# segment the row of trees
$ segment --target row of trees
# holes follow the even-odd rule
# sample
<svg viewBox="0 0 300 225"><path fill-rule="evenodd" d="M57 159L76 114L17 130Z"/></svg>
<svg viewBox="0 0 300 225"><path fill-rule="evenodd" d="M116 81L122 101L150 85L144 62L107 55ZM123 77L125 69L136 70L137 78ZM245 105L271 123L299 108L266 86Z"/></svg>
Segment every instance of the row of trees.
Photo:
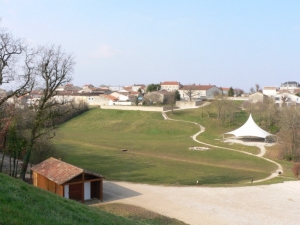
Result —
<svg viewBox="0 0 300 225"><path fill-rule="evenodd" d="M267 98L262 102L253 103L246 101L241 106L239 102L228 100L227 96L221 95L217 95L211 104L202 108L202 116L206 116L209 118L213 118L219 121L221 126L232 126L235 122L238 114L242 109L246 110L249 114L251 113L258 125L269 132L277 136L280 150L277 158L295 161L300 161L300 107L296 106L284 107L280 107L276 105L273 99Z"/></svg>
<svg viewBox="0 0 300 225"><path fill-rule="evenodd" d="M251 103L249 102L242 105L249 113L253 114L259 126L268 131L274 134L276 134L279 139L280 147L280 152L279 157L289 160L300 161L300 108L296 105L288 107L278 107L275 103L273 99L268 98L261 102Z"/></svg>
<svg viewBox="0 0 300 225"><path fill-rule="evenodd" d="M18 159L22 156L23 162L20 177L24 179L32 154L34 148L36 148L36 144L45 140L53 138L56 135L54 130L62 117L66 115L70 116L75 113L76 108L72 102L58 101L53 98L56 94L57 87L71 82L75 62L72 54L68 54L59 46L43 46L36 48L29 47L22 39L17 39L4 28L0 28L0 86L7 82L14 88L6 95L0 96L1 118L1 129L0 136L3 152L9 152L13 159L13 164L11 172L11 176L16 176L16 167L18 164ZM17 98L30 92L35 87L39 87L42 91L42 96L32 110L16 110L16 106L6 103L7 99L13 96ZM82 110L84 106L78 107Z"/></svg>

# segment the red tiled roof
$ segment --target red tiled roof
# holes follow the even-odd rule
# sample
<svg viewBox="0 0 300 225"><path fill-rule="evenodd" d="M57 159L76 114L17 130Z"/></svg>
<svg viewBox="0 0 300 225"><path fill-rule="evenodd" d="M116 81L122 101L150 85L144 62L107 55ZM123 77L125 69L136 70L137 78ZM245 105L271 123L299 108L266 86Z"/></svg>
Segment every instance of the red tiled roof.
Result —
<svg viewBox="0 0 300 225"><path fill-rule="evenodd" d="M41 175L58 184L62 184L70 180L85 171L82 169L62 161L51 157L52 158L50 158L31 168L32 171L36 172Z"/></svg>
<svg viewBox="0 0 300 225"><path fill-rule="evenodd" d="M100 95L108 99L113 101L117 101L119 99L111 95L107 95L103 94L104 95Z"/></svg>
<svg viewBox="0 0 300 225"><path fill-rule="evenodd" d="M182 90L207 90L215 86L213 85L183 85L183 87L179 89Z"/></svg>
<svg viewBox="0 0 300 225"><path fill-rule="evenodd" d="M161 82L161 85L179 85L179 82L175 81L168 81L164 82Z"/></svg>
<svg viewBox="0 0 300 225"><path fill-rule="evenodd" d="M127 91L131 91L132 90L132 86L127 86L122 88Z"/></svg>
<svg viewBox="0 0 300 225"><path fill-rule="evenodd" d="M51 157L46 160L32 167L31 170L58 184L63 184L69 181L73 178L79 175L84 172L85 173L93 175L99 177L106 178L100 175L81 168L75 166L62 161Z"/></svg>

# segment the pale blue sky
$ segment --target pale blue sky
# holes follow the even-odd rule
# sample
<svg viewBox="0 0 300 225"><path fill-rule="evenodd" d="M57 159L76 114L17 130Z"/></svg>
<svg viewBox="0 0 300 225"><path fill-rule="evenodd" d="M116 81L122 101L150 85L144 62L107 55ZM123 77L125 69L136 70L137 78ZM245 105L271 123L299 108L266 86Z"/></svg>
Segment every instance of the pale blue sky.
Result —
<svg viewBox="0 0 300 225"><path fill-rule="evenodd" d="M237 0L199 0L195 1L139 0L122 0L118 1L112 0L75 1L51 0L47 1L41 0L0 0L0 17L2 17L2 26L6 27L17 37L25 38L34 45L41 45L52 44L61 45L66 51L75 55L76 63L73 84L80 86L90 83L96 86L101 84L112 85L125 85L157 83L165 81L178 81L184 84L214 84L218 86L240 88L247 91L257 83L261 86L277 86L286 81L300 81L300 1L282 0L253 0L249 1Z"/></svg>

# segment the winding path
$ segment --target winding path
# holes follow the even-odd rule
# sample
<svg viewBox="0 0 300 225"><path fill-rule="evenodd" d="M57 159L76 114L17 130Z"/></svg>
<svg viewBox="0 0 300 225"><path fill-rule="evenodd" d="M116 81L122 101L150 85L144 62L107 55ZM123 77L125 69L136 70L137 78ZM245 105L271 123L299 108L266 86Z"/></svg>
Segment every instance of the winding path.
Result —
<svg viewBox="0 0 300 225"><path fill-rule="evenodd" d="M264 155L266 152L264 143L256 143L255 146L261 149L260 153L256 155L248 152L243 151L225 147L214 145L213 145L199 141L196 137L205 131L205 127L195 122L180 120L176 120L172 119L167 116L166 111L163 112L162 111L162 116L163 116L165 120L170 120L184 122L195 124L197 127L198 125L200 129L201 130L192 136L192 137L195 142L211 147L223 149L227 150L234 151L249 155L256 157L261 158L276 165L278 167L276 171L275 171L269 176L263 179L253 181L253 183L257 183L272 179L278 176L279 176L279 174L283 172L283 170L282 166L278 163L272 160L265 158ZM202 107L206 105L203 105L199 107ZM241 142L240 144L245 144Z"/></svg>

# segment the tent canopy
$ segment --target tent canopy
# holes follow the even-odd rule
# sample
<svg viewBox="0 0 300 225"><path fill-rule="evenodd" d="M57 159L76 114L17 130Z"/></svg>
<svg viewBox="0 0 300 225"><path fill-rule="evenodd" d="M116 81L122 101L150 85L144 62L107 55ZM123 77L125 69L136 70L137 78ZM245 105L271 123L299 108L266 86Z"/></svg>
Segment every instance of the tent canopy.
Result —
<svg viewBox="0 0 300 225"><path fill-rule="evenodd" d="M239 128L233 131L225 133L226 134L231 134L239 138L240 137L253 137L266 138L267 136L271 136L273 135L269 133L259 127L254 121L251 115L251 113L246 123Z"/></svg>

